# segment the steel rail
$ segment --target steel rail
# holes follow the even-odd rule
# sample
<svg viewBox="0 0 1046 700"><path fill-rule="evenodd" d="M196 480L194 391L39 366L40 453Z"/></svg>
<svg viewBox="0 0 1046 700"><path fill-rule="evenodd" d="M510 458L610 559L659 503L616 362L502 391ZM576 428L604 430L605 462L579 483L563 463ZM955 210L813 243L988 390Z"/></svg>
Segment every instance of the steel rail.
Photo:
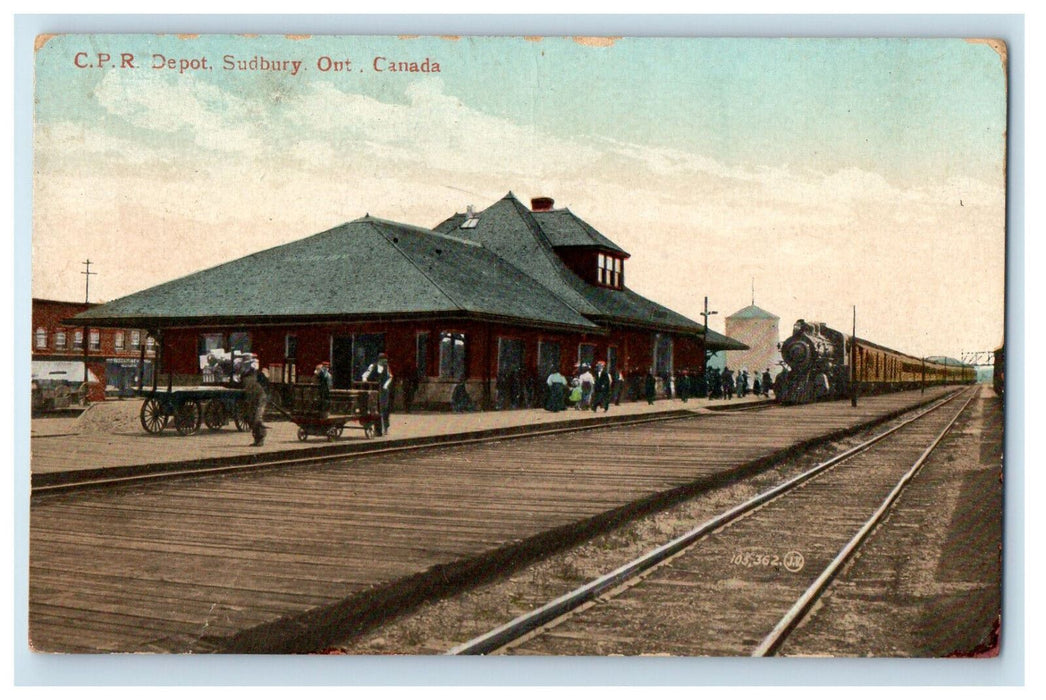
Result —
<svg viewBox="0 0 1046 700"><path fill-rule="evenodd" d="M499 627L450 649L444 655L479 655L488 654L589 602L608 590L615 588L649 570L694 544L706 535L846 460L866 450L887 437L956 399L962 392L955 392L899 424L726 511L667 543L584 585L530 612L523 614Z"/></svg>
<svg viewBox="0 0 1046 700"><path fill-rule="evenodd" d="M977 394L973 392L956 414L923 452L913 465L902 477L872 515L808 588L752 653L751 656L760 657L772 655L780 646L813 604L825 590L828 584L877 525L936 448L953 427Z"/></svg>

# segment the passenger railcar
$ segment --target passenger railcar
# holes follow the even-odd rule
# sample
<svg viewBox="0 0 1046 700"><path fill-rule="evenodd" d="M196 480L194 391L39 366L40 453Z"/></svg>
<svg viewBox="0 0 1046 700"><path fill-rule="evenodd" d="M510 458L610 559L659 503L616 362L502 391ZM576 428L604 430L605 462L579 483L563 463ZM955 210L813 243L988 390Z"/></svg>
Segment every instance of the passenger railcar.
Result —
<svg viewBox="0 0 1046 700"><path fill-rule="evenodd" d="M821 323L800 319L794 325L792 335L781 344L781 356L785 369L779 376L775 385L775 394L779 402L793 404L843 398L850 395L852 388L861 394L877 393L946 384L972 383L975 378L974 368L964 364L943 359L929 360L908 355L860 338L848 336Z"/></svg>

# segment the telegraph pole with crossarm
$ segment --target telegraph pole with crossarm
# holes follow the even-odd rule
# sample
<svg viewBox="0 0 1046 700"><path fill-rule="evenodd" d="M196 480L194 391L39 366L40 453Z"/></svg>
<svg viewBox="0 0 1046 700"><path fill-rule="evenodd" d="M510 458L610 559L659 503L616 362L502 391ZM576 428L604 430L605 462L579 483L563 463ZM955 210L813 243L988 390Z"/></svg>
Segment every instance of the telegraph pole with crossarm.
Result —
<svg viewBox="0 0 1046 700"><path fill-rule="evenodd" d="M83 363L84 367L83 384L87 391L84 395L83 404L86 405L89 392L89 375L88 358L90 342L89 332L89 328L86 324L83 329ZM97 275L97 273L90 271L91 262L89 258L82 263L86 266L85 271L81 272L85 277L85 304L89 303L89 280L91 275Z"/></svg>
<svg viewBox="0 0 1046 700"><path fill-rule="evenodd" d="M704 298L704 310L701 314L704 320L705 340L705 345L703 373L703 377L706 389L705 389L707 397L710 392L710 388L708 385L707 367L709 355L707 348L708 316L718 314L717 310L709 311L708 304L709 301L707 295Z"/></svg>

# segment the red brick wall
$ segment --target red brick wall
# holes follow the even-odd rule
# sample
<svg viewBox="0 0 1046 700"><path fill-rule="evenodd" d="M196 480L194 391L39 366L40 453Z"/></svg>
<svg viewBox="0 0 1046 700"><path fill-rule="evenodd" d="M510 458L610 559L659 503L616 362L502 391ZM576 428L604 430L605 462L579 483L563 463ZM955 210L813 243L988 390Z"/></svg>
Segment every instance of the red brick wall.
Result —
<svg viewBox="0 0 1046 700"><path fill-rule="evenodd" d="M615 346L620 370L626 374L645 374L653 364L653 335L651 331L614 329L608 334L563 332L476 321L415 321L261 327L208 327L165 330L166 358L164 372L173 371L175 375L199 376L198 341L200 334L246 330L250 335L252 352L256 353L263 367L284 363L285 337L289 332L297 336L297 362L299 382L310 377L316 364L330 360L331 337L356 333L384 333L386 350L393 375L401 380L414 373L416 365L416 338L418 333L428 332L427 380L439 381L439 338L441 332L465 333L467 340L466 359L469 379L480 382L497 379L498 337L521 339L524 344L524 369L529 374L537 374L538 342L559 342L561 351L560 371L568 375L574 371L580 343L594 344L596 360L606 360L608 347ZM703 364L703 343L694 339L677 337L673 343L674 365L676 369L698 370Z"/></svg>
<svg viewBox="0 0 1046 700"><path fill-rule="evenodd" d="M88 367L101 382L101 386L91 386L89 396L92 401L103 401L106 378L105 358L119 358L136 359L140 357L140 350L131 346L132 329L88 328L81 347L74 347L75 333L84 331L83 326L71 326L61 322L97 305L92 304L41 299L32 299L30 339L33 360L56 360L69 361L82 360L84 356L83 346L88 346ZM46 331L46 348L37 348L37 331L40 327ZM99 335L99 349L90 349L90 335L95 330ZM64 332L66 336L65 348L56 348L56 337L58 332ZM116 350L116 334L122 331L124 339L124 349ZM146 344L146 332L140 331L141 344ZM146 358L153 358L148 352Z"/></svg>

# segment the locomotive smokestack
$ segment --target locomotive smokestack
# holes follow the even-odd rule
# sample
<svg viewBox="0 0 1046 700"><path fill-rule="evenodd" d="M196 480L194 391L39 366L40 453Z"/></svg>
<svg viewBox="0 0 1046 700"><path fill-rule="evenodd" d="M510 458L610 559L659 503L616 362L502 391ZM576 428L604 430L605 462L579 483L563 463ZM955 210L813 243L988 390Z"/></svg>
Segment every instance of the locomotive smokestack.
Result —
<svg viewBox="0 0 1046 700"><path fill-rule="evenodd" d="M549 197L536 197L531 200L532 212L543 212L552 210L554 203L554 199Z"/></svg>

